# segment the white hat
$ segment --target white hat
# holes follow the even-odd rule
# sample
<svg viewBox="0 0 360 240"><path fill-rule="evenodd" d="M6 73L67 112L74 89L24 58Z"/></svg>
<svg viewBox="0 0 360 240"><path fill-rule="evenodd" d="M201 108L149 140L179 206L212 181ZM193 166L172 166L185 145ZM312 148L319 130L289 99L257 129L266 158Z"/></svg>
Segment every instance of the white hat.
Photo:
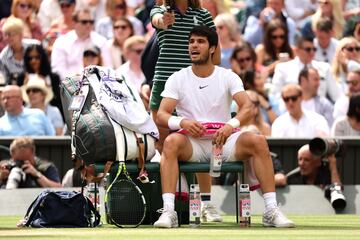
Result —
<svg viewBox="0 0 360 240"><path fill-rule="evenodd" d="M27 93L25 92L29 89L39 89L44 93L46 94L45 100L45 104L48 104L52 99L54 95L52 89L48 86L46 84L45 79L43 79L40 77L36 75L33 75L29 80L26 85L24 85L20 88L22 88L22 92L23 98L26 103L29 103L29 99Z"/></svg>

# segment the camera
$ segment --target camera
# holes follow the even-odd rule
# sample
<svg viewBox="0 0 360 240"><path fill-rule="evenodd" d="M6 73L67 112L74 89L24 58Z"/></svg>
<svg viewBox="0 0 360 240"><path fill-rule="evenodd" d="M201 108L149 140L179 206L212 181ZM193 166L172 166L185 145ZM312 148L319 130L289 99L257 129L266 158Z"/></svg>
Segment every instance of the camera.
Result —
<svg viewBox="0 0 360 240"><path fill-rule="evenodd" d="M311 153L316 156L325 156L333 154L336 154L343 146L343 144L341 140L328 138L320 138L319 137L312 139L309 143L309 148Z"/></svg>
<svg viewBox="0 0 360 240"><path fill-rule="evenodd" d="M346 199L344 195L343 196L342 187L338 184L330 184L332 185L327 185L324 190L325 190L325 197L331 202L332 206L335 210L341 210L345 208L346 206Z"/></svg>
<svg viewBox="0 0 360 240"><path fill-rule="evenodd" d="M22 167L24 163L24 161L20 160L13 160L11 161L10 161L8 165L6 167L9 171L15 167L22 168Z"/></svg>

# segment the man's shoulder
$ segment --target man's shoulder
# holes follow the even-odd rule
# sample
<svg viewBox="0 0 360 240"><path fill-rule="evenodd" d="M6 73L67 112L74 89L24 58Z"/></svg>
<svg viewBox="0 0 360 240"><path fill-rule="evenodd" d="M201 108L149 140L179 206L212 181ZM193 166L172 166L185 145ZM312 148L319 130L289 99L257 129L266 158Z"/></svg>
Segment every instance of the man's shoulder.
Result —
<svg viewBox="0 0 360 240"><path fill-rule="evenodd" d="M276 65L275 70L279 70L288 72L289 68L291 69L292 68L295 66L297 66L297 61L294 59L284 62L281 62Z"/></svg>

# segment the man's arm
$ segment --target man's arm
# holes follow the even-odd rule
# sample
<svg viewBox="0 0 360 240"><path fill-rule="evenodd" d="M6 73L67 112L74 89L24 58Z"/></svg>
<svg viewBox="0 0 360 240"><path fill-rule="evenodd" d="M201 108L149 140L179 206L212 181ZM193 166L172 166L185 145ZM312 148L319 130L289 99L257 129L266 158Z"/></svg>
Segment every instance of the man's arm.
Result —
<svg viewBox="0 0 360 240"><path fill-rule="evenodd" d="M334 154L332 154L328 156L327 157L329 165L330 174L331 178L331 183L333 184L337 183L335 184L341 185L341 182L337 167L337 160Z"/></svg>
<svg viewBox="0 0 360 240"><path fill-rule="evenodd" d="M177 100L170 98L166 97L162 99L158 112L156 121L158 125L165 128L169 128L171 130L177 130L181 128L185 129L192 137L198 137L202 136L205 130L204 126L203 126L198 122L194 120L188 119L186 119L182 117L178 117L172 116L172 114L177 104Z"/></svg>

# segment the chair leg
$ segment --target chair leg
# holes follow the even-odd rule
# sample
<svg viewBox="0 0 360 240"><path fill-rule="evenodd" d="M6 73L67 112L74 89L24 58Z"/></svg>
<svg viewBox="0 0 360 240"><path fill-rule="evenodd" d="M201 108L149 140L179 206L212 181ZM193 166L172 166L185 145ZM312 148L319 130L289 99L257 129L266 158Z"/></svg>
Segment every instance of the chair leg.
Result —
<svg viewBox="0 0 360 240"><path fill-rule="evenodd" d="M239 223L239 195L238 180L236 180L235 183L235 189L236 205L236 222ZM240 178L240 173L237 173L238 177L239 180Z"/></svg>
<svg viewBox="0 0 360 240"><path fill-rule="evenodd" d="M179 169L178 184L178 189L180 196L180 213L178 213L178 217L179 219L178 224L179 228L181 226L182 218L182 212L183 208L182 210L181 195L181 173Z"/></svg>

